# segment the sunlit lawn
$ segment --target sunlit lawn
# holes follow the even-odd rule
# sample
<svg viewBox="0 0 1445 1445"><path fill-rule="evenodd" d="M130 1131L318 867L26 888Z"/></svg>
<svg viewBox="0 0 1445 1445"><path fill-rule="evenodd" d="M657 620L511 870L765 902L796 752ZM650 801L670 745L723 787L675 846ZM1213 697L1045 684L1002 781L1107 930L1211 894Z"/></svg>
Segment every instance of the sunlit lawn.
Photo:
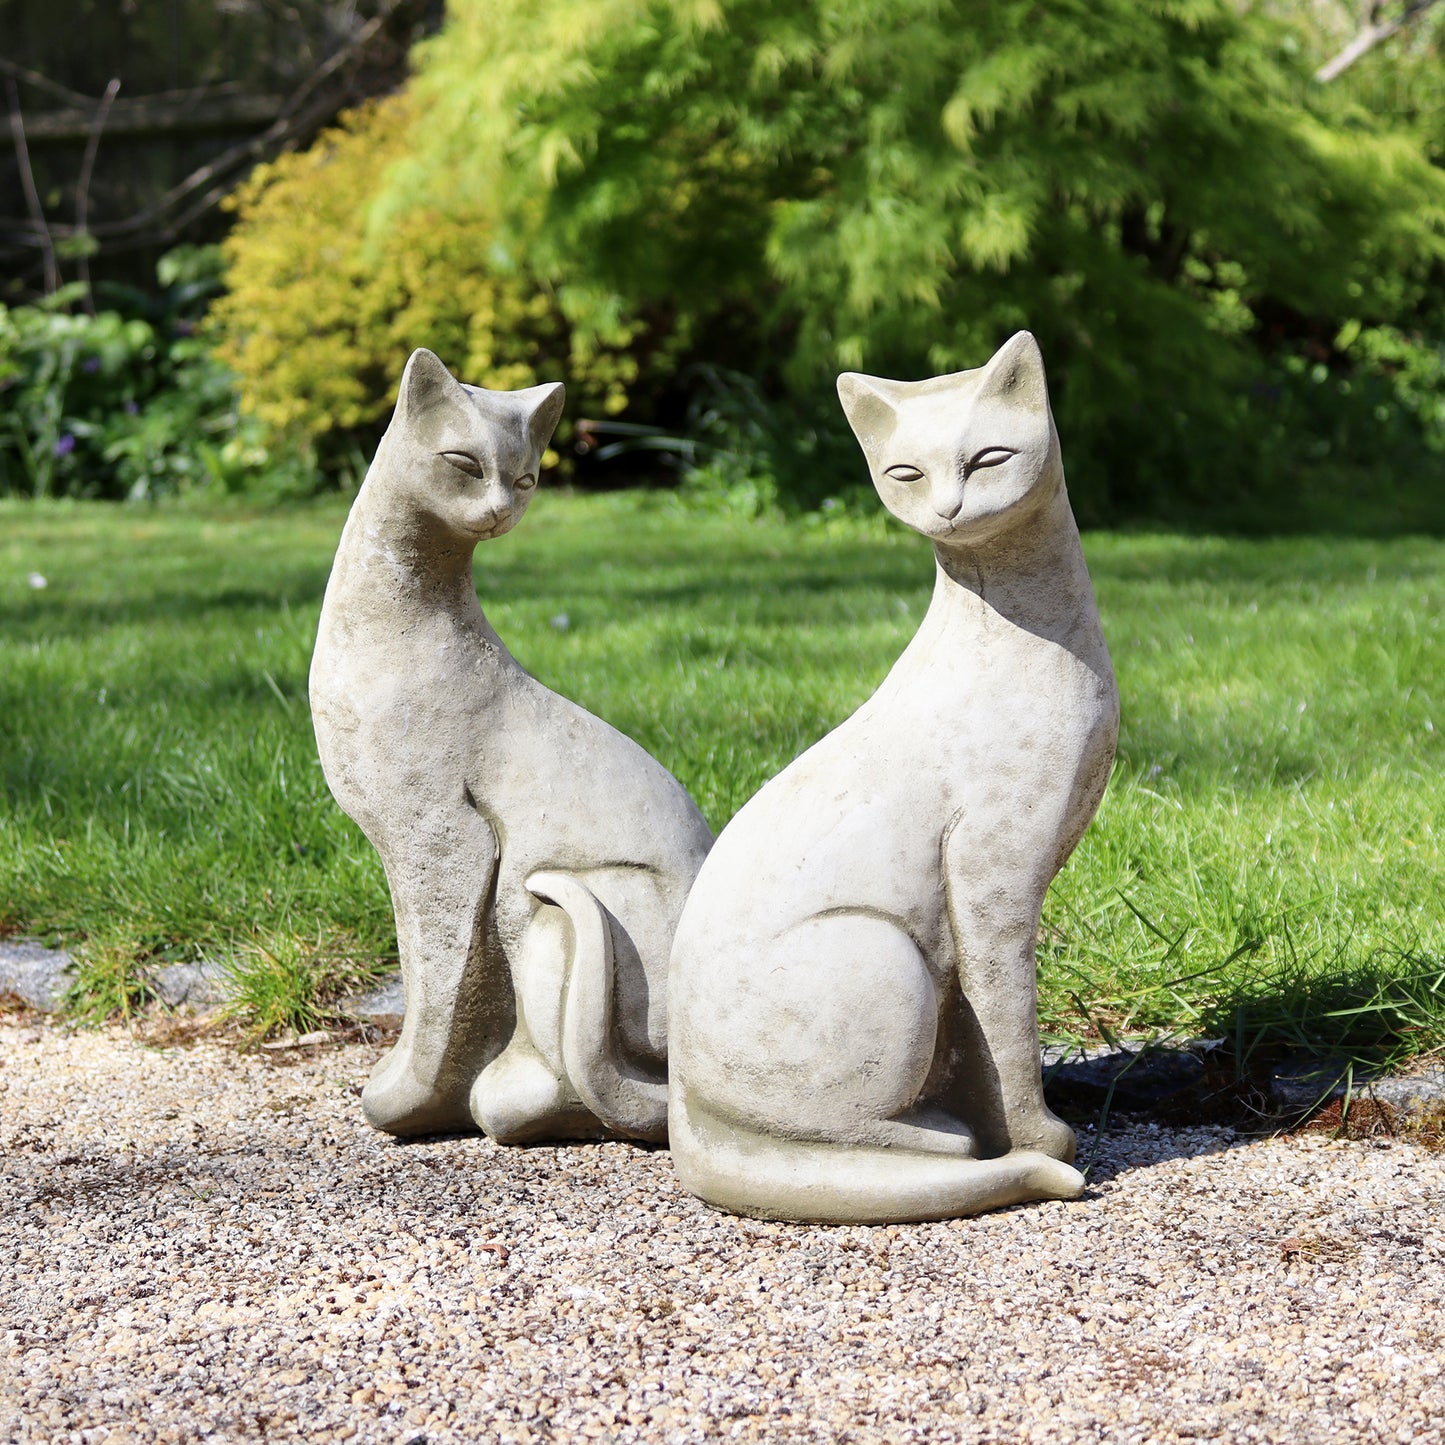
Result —
<svg viewBox="0 0 1445 1445"><path fill-rule="evenodd" d="M1061 1035L1273 1028L1326 1043L1411 1050L1445 1044L1445 858L1445 542L1273 540L1099 534L1084 539L1124 700L1119 764L1101 815L1053 892L1046 915L1042 994L1047 1031ZM146 965L200 956L241 961L264 1022L305 1016L297 1001L343 988L386 964L392 947L387 897L375 856L330 799L316 761L305 697L311 638L345 503L337 501L282 512L143 510L97 505L0 504L0 916L8 930L62 941L84 959L90 999L102 1009L139 1002ZM920 538L873 522L751 521L686 510L660 494L543 495L516 533L479 550L478 585L491 622L531 671L635 737L676 773L719 828L762 782L856 706L879 681L923 615L932 561Z"/></svg>

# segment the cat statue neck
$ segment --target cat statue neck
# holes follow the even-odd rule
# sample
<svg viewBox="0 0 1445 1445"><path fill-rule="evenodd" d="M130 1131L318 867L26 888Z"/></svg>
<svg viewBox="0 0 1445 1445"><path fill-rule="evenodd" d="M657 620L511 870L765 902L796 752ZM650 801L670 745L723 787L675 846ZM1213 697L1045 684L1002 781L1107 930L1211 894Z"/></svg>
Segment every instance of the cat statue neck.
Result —
<svg viewBox="0 0 1445 1445"><path fill-rule="evenodd" d="M1032 1199L1077 1195L1073 1132L1044 1106L1039 1058L1034 947L1045 891L1091 821L1108 779L1117 733L1117 691L1065 485L1041 357L1032 336L1020 332L982 369L911 384L845 373L838 391L885 506L934 545L937 580L926 617L885 681L859 710L767 784L725 828L699 873L678 927L671 960L670 1127L674 1162L689 1189L717 1206L763 1217L875 1223L950 1217Z"/></svg>
<svg viewBox="0 0 1445 1445"><path fill-rule="evenodd" d="M678 782L636 743L528 675L486 620L472 580L473 550L513 529L535 494L542 456L560 415L564 389L556 383L503 394L457 383L432 353L418 350L406 366L393 419L348 517L324 601L311 673L311 706L322 764L333 795L380 853L392 895L407 1009L400 1039L373 1071L361 1101L375 1126L402 1135L479 1127L501 1142L613 1135L662 1140L666 1127L667 960L674 925L712 834Z"/></svg>

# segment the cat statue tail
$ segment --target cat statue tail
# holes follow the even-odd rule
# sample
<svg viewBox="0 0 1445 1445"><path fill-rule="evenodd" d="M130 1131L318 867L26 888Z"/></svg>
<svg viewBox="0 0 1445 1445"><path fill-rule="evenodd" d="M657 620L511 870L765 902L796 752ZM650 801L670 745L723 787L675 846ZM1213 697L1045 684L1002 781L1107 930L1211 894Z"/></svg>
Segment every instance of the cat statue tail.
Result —
<svg viewBox="0 0 1445 1445"><path fill-rule="evenodd" d="M987 1160L879 1146L859 1146L772 1138L713 1112L675 1081L670 1133L673 1163L685 1188L715 1207L751 1217L820 1223L886 1224L950 1219L1031 1201L1076 1199L1087 1186L1083 1175L1071 1165L1037 1151L1019 1150Z"/></svg>
<svg viewBox="0 0 1445 1445"><path fill-rule="evenodd" d="M614 962L608 914L593 893L573 875L557 872L537 872L528 877L525 885L533 895L564 910L572 924L574 940L562 1016L561 1049L568 1080L586 1107L614 1132L651 1142L667 1142L667 1084L625 1071L616 1057L613 1022Z"/></svg>

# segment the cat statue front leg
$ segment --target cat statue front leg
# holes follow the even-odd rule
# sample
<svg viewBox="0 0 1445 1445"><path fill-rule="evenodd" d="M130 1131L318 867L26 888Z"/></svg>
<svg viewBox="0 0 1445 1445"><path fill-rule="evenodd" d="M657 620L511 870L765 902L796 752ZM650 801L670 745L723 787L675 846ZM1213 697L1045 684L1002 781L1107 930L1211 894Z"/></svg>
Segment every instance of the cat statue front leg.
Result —
<svg viewBox="0 0 1445 1445"><path fill-rule="evenodd" d="M491 827L472 809L461 803L440 827L435 819L415 819L411 828L398 829L406 843L381 850L394 901L399 955L406 1001L403 1029L395 1045L376 1065L361 1095L364 1114L373 1126L400 1135L443 1133L472 1127L468 1095L478 1071L501 1047L513 1027L507 1008L498 1006L510 993L505 976L498 978L497 955L489 940L497 861L497 842Z"/></svg>
<svg viewBox="0 0 1445 1445"><path fill-rule="evenodd" d="M973 1123L981 1149L996 1155L1017 1149L1034 1150L1071 1165L1076 1155L1075 1131L1046 1107L1039 1059L1035 941L1047 881L1001 872L987 840L971 832L962 813L946 836L943 853L949 919L964 1007L960 1010L958 1048L968 1063L957 1079L956 1108Z"/></svg>

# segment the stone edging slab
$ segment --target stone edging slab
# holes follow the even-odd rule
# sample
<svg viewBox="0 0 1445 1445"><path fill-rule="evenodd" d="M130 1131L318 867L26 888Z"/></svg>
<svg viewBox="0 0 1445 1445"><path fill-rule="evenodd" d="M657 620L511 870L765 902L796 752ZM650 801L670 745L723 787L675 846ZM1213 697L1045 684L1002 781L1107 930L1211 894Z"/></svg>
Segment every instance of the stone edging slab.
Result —
<svg viewBox="0 0 1445 1445"><path fill-rule="evenodd" d="M1200 1040L1184 1045L1112 1049L1047 1046L1042 1054L1051 1102L1081 1110L1102 1108L1107 1098L1111 1112L1148 1115L1173 1105L1187 1107L1190 1095L1205 1086L1208 1058L1220 1041ZM1356 1096L1381 1101L1405 1116L1445 1109L1445 1066L1408 1075L1349 1081L1347 1062L1303 1054L1283 1059L1271 1072L1268 1103L1281 1117L1303 1112L1344 1095L1347 1082L1353 1082ZM75 961L69 953L26 940L0 940L0 996L10 994L41 1013L58 1012L74 976ZM200 1012L227 1002L229 976L224 964L208 960L193 964L173 964L155 970L152 979L159 997L169 1008ZM348 1017L383 1029L400 1028L405 1005L399 973L364 994L343 1000L339 1010Z"/></svg>

